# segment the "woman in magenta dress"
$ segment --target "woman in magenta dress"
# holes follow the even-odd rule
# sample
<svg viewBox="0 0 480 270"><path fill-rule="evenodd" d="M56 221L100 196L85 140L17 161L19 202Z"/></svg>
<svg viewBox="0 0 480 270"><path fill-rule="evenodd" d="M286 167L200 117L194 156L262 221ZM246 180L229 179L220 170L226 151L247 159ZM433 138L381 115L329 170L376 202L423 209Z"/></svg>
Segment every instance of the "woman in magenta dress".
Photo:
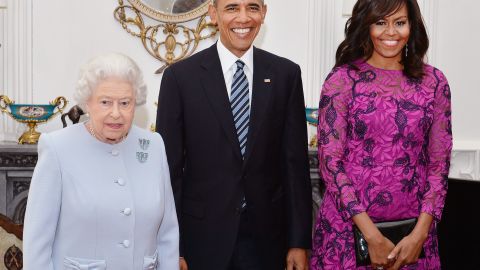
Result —
<svg viewBox="0 0 480 270"><path fill-rule="evenodd" d="M447 80L441 71L423 62L428 48L428 39L418 5L415 0L358 0L345 30L346 37L337 50L336 65L325 81L320 99L318 134L320 171L326 185L326 192L316 221L311 266L312 270L329 269L441 269L436 232L437 224L440 220L447 190L447 182L452 141L450 90ZM415 228L396 245L381 234L374 222L405 220L409 218L418 218ZM358 227L367 241L372 266L362 267L356 265L353 225ZM426 258L418 258L423 249Z"/></svg>

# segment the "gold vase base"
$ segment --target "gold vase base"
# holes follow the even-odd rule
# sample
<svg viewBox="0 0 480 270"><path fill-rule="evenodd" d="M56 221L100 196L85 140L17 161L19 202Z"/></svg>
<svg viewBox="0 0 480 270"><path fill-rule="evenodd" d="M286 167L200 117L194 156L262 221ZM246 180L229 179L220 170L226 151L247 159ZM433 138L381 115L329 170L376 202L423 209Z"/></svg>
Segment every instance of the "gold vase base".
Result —
<svg viewBox="0 0 480 270"><path fill-rule="evenodd" d="M36 131L35 129L36 123L28 123L29 129L29 130L23 133L20 137L18 141L19 144L37 144L41 133Z"/></svg>
<svg viewBox="0 0 480 270"><path fill-rule="evenodd" d="M312 136L311 141L310 139L309 147L316 148L317 148L318 144L316 143L318 142L317 135L313 135L315 136Z"/></svg>

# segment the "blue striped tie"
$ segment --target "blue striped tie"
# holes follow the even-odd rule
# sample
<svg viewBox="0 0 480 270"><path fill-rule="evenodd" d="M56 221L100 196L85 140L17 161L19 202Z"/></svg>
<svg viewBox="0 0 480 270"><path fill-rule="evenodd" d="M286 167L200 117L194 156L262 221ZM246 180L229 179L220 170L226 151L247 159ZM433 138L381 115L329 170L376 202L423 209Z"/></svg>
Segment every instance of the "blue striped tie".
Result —
<svg viewBox="0 0 480 270"><path fill-rule="evenodd" d="M236 61L237 68L235 73L233 77L230 99L231 107L235 125L242 156L244 156L246 148L248 130L249 128L250 107L249 102L249 84L246 76L243 69L245 65L240 59Z"/></svg>

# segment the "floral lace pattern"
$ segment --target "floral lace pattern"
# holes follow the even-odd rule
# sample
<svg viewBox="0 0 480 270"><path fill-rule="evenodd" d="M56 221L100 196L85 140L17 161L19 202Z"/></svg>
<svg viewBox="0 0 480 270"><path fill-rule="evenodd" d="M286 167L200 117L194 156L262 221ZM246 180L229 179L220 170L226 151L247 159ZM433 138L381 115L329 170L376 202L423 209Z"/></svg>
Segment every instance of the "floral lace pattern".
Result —
<svg viewBox="0 0 480 270"><path fill-rule="evenodd" d="M427 258L419 260L417 264L404 267L403 269L440 269L436 232L436 223L440 220L447 190L447 182L452 141L450 98L450 88L444 75L437 68L425 65L425 76L420 80L413 80L404 76L402 71L386 70L375 68L363 61L356 61L355 65L358 69L347 65L334 69L329 75L323 86L319 108L318 142L319 150L320 172L326 186L325 197L318 213L314 234L311 266L312 270L329 269L370 269L370 267L356 267L351 217L364 211L375 221L399 220L418 216L422 212L432 215L435 219L424 247Z"/></svg>

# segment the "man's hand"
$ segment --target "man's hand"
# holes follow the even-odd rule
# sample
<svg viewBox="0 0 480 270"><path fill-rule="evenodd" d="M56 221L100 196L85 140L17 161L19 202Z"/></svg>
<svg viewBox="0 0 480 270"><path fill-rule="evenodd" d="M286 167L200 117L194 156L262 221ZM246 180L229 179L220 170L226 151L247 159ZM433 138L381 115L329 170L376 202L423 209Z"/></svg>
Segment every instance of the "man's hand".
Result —
<svg viewBox="0 0 480 270"><path fill-rule="evenodd" d="M287 270L308 270L308 259L307 250L298 248L292 248L288 250L287 259Z"/></svg>
<svg viewBox="0 0 480 270"><path fill-rule="evenodd" d="M180 270L188 270L188 268L186 260L182 257L181 256L179 260Z"/></svg>

